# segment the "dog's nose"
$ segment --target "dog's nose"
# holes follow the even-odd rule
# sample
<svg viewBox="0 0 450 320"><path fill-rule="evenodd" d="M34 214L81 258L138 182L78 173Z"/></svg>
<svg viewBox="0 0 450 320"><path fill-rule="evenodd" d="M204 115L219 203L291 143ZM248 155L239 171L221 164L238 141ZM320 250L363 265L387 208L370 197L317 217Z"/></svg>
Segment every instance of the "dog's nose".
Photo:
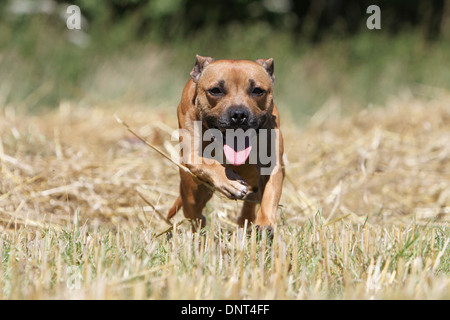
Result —
<svg viewBox="0 0 450 320"><path fill-rule="evenodd" d="M232 109L231 109L229 113L230 121L232 125L238 126L242 125L247 124L249 116L249 113L247 109L242 107L236 107Z"/></svg>

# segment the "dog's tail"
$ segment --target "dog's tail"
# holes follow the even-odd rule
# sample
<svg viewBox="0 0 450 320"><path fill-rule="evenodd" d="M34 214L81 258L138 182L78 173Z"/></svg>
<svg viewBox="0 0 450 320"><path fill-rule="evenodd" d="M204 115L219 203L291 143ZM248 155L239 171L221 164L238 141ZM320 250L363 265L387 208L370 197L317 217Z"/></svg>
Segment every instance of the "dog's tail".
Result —
<svg viewBox="0 0 450 320"><path fill-rule="evenodd" d="M181 197L180 195L176 200L175 202L169 211L167 218L168 219L170 220L179 210L182 206L182 202Z"/></svg>

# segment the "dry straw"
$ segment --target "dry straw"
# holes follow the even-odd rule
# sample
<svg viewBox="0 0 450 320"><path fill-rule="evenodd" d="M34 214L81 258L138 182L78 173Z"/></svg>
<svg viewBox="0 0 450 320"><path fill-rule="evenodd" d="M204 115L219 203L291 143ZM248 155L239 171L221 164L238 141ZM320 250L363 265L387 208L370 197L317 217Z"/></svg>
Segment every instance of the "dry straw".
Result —
<svg viewBox="0 0 450 320"><path fill-rule="evenodd" d="M448 227L450 208L450 99L448 94L429 91L426 99L405 94L392 100L384 107L364 109L352 115L340 116L339 104L332 100L302 129L289 122L287 112L281 108L286 157L286 177L277 227L271 245L251 234L248 239L235 223L241 202L214 197L205 209L209 227L205 236L191 232L181 213L169 222L164 217L178 195L179 168L143 143L138 135L165 154L171 154L175 142L170 140L171 131L177 127L175 110L146 109L138 106L123 108L86 108L66 102L58 110L40 115L17 114L12 106L0 109L0 250L8 258L0 272L0 298L74 297L87 298L311 298L337 296L347 298L407 297L416 298L428 295L439 298L450 288L448 277ZM70 291L65 283L79 274L82 281L80 291ZM131 125L136 134L131 134L115 121L114 113ZM28 281L29 287L13 287L20 280ZM187 246L193 241L199 246Z"/></svg>
<svg viewBox="0 0 450 320"><path fill-rule="evenodd" d="M0 159L1 171L0 218L5 231L17 225L70 225L75 212L79 212L81 221L116 224L125 221L135 226L146 222L149 212L159 212L164 216L178 194L178 174L176 165L187 171L181 164L171 163L141 143L140 138L166 156L173 151L174 141L170 140L171 130L176 128L175 112L149 111L139 107L113 110L136 127L134 135L128 135L124 129L114 121L113 112L106 108L80 108L64 102L58 111L39 116L16 115L12 108L4 107L0 120ZM409 97L398 97L383 108L366 109L352 116L338 117L336 105L328 105L311 119L310 124L303 128L296 127L284 119L283 130L286 142L286 177L282 200L280 220L295 225L304 223L320 210L327 223L344 218L349 221L372 224L407 223L413 219L418 223L436 223L448 221L450 206L450 165L449 108L447 95L425 100ZM233 223L238 205L237 201L227 201L222 198L212 200L211 210ZM159 215L154 221L165 221Z"/></svg>

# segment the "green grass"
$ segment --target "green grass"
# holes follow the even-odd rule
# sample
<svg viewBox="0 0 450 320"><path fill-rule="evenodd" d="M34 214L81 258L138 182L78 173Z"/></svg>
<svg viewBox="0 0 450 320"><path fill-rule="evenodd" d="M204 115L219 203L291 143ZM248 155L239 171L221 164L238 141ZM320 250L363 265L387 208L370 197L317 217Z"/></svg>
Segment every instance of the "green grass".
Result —
<svg viewBox="0 0 450 320"><path fill-rule="evenodd" d="M43 229L39 230L22 229L11 235L5 234L0 237L0 299L60 298L115 299L312 299L320 298L331 299L449 299L450 254L448 229L416 226L382 228L348 224L342 221L322 227L317 221L303 227L279 226L271 240L265 233L258 234L252 229L248 234L242 229L231 230L225 227L213 216L211 225L199 233L192 233L189 227L178 227L172 232L158 237L150 226L131 230L124 227L112 231L100 228L90 230L85 226L68 230Z"/></svg>
<svg viewBox="0 0 450 320"><path fill-rule="evenodd" d="M256 59L262 57L275 57L276 101L284 110L288 109L298 118L312 114L329 100L337 101L343 111L367 107L371 104L381 104L401 90L409 90L415 95L417 85L424 85L446 89L450 88L450 72L442 67L450 53L450 42L443 39L437 42L426 42L420 32L408 31L394 36L367 30L353 37L339 38L331 36L315 46L301 39L294 40L291 35L274 31L264 24L249 26L232 26L225 30L208 29L188 37L169 42L151 35L138 41L128 40L127 34L133 25L114 25L107 31L94 26L89 30L90 44L85 47L79 47L66 40L70 32L60 22L42 17L0 22L0 74L2 81L0 92L3 100L30 111L59 105L60 101L71 100L97 104L120 103L137 103L155 106L168 103L176 106L181 91L193 66L195 54L208 55L217 58Z"/></svg>
<svg viewBox="0 0 450 320"><path fill-rule="evenodd" d="M106 143L101 143L81 158L72 159L72 167L69 157L88 147L85 137L108 136L107 113L101 113L91 122L81 116L80 128L69 126L78 119L67 112L65 122L52 122L43 117L41 127L21 116L15 117L16 108L29 112L58 107L61 101L70 101L74 106L117 107L128 112L128 106L163 107L171 119L192 66L196 53L221 58L255 59L262 57L275 57L276 102L287 120L289 110L292 114L291 123L300 124L326 103L334 104L344 112L383 102L405 90L413 95L422 92L416 88L421 85L446 89L450 88L450 71L445 68L450 51L450 42L445 40L433 43L425 42L418 33L406 32L393 37L375 32L363 32L351 38L328 39L315 46L301 40L296 42L287 34L276 33L264 25L235 27L225 30L210 30L168 43L151 35L139 42L128 41L126 25L112 26L110 31L90 29L91 44L83 49L67 41L68 30L58 27L60 22L35 17L28 20L0 21L0 107L5 107L5 133L0 141L1 153L9 156L12 163L0 162L5 173L3 196L8 202L1 218L5 231L0 237L0 299L53 299L57 298L114 299L313 299L318 298L341 299L450 299L450 258L448 226L421 226L415 223L398 225L359 223L344 220L324 225L320 213L304 224L288 225L286 219L275 231L273 240L223 225L214 207L209 210L208 225L201 233L193 233L189 226L178 227L169 234L158 236L151 222L136 228L136 223L125 223L118 211L119 222L96 227L94 223L80 226L75 222L71 228L66 215L78 215L83 197L71 199L66 195L28 200L31 193L26 187L42 168L51 165L50 183L46 183L36 192L69 185L66 181L90 181L96 186L95 173L78 171L78 167L106 168L104 183L115 190L107 189L104 199L123 197L132 204L128 208L141 212L130 196L132 181L109 185L111 177L121 170L140 171L131 180L151 177L149 184L159 183L168 177L159 165L148 166L148 155L132 154L129 159L142 159L143 167L120 163L120 154L100 151ZM363 129L362 125L334 150L311 140L311 149L292 147L291 162L306 161L302 149L312 153L311 170L319 168L321 159L333 159L330 154L352 159L352 155L340 150L341 145L350 145ZM302 191L326 200L337 180L326 181L354 162L349 161L322 174L308 178ZM377 196L381 197L387 208L403 197L403 189L396 190L390 180L405 178L391 170L389 180L375 180L374 194L368 201L381 211ZM55 202L63 202L65 227L49 227L35 212L55 213ZM305 214L302 204L296 190L288 192L290 205L286 207L290 215ZM435 206L435 200L420 188L411 188L405 197L422 198L410 208L421 207L424 197ZM406 152L411 140L399 138L397 149L382 149L390 160L393 151ZM21 130L25 132L22 138L31 149L14 141ZM383 142L397 139L390 128L383 137ZM359 170L347 183L351 186L361 179ZM357 206L348 208L369 217L369 212ZM58 155L57 146L63 150L56 165L52 157ZM389 121L396 124L402 122L403 114ZM336 132L326 130L324 137L334 137ZM425 149L412 152L414 161ZM397 198L391 199L384 194L394 191ZM444 115L440 120L435 127L445 126ZM362 143L374 141L371 132ZM59 133L68 137L61 146ZM426 157L428 165L439 157ZM33 172L30 177L16 167ZM40 130L48 130L47 134L32 135ZM400 172L415 174L409 167ZM57 119L63 119L67 104ZM96 213L87 208L86 217ZM390 209L400 215L397 205ZM439 143L436 150L447 151ZM362 184L355 184L354 190L359 190ZM121 143L108 140L115 147ZM24 195L19 192L22 186L26 189ZM440 178L446 172L436 171ZM374 179L382 173L373 172Z"/></svg>

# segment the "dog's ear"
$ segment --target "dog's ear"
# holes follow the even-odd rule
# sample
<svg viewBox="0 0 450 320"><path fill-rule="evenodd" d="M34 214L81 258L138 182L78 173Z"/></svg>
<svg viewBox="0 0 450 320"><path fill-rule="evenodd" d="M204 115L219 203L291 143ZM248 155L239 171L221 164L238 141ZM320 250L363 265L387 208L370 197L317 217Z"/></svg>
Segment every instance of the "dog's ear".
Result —
<svg viewBox="0 0 450 320"><path fill-rule="evenodd" d="M256 62L265 68L272 80L272 83L275 79L274 72L274 59L272 58L268 58L270 59L257 59Z"/></svg>
<svg viewBox="0 0 450 320"><path fill-rule="evenodd" d="M202 72L207 65L215 61L213 58L209 57L203 57L197 54L196 56L196 60L195 65L190 75L194 82L198 82L199 79Z"/></svg>

